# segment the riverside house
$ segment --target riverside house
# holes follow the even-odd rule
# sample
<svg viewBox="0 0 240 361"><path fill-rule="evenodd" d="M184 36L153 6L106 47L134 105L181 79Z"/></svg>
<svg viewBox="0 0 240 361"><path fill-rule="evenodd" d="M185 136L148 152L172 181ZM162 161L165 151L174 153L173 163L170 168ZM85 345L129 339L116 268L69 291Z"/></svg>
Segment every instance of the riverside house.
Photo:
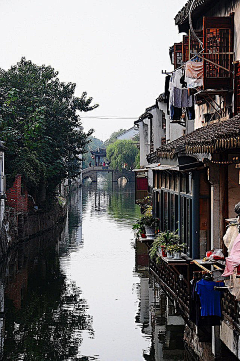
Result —
<svg viewBox="0 0 240 361"><path fill-rule="evenodd" d="M150 270L155 276L169 297L175 301L186 323L185 334L185 342L196 351L200 360L210 360L220 356L225 348L240 360L240 316L239 312L240 286L237 267L221 289L221 320L219 324L206 324L200 327L191 316L192 309L191 302L192 282L206 274L212 275L215 270L223 271L226 261L204 261L207 251L221 249L225 257L229 256L229 243L235 240L237 234L229 230L238 230L238 209L234 207L240 200L240 39L240 0L189 0L186 4L175 16L175 23L182 34L182 42L171 45L169 50L170 60L174 70L165 73L165 87L152 106L146 109L135 123L140 135L140 169L136 171L137 184L144 184L143 195L147 189L153 200L153 215L159 219L159 231L178 231L181 241L186 244L185 252L178 262L161 256L158 264L150 260ZM203 340L202 333L209 336Z"/></svg>

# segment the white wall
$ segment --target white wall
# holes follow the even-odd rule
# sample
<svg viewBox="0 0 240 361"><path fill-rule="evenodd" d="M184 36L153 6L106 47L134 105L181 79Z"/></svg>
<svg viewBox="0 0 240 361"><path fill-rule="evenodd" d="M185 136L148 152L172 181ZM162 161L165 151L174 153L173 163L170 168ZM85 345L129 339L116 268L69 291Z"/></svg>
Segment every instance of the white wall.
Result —
<svg viewBox="0 0 240 361"><path fill-rule="evenodd" d="M139 127L140 146L140 165L141 167L145 167L148 163L146 157L146 156L148 153L148 125L142 121L138 123Z"/></svg>

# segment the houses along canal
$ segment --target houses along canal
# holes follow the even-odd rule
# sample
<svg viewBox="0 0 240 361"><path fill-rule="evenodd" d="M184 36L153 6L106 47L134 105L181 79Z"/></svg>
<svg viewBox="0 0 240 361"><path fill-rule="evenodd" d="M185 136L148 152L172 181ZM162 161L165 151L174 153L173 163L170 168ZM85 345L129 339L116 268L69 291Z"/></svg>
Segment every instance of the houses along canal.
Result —
<svg viewBox="0 0 240 361"><path fill-rule="evenodd" d="M11 252L1 270L1 308L0 319L2 360L80 360L84 361L97 360L101 361L180 360L186 359L183 353L183 326L179 317L174 313L174 309L154 280L150 279L145 266L146 256L135 242L131 224L140 216L139 208L134 201L134 185L128 183L124 188L106 181L102 178L97 185L88 185L76 190L71 193L66 224L60 226L59 230L21 244L18 248ZM166 327L166 312L170 313L172 307L172 322Z"/></svg>

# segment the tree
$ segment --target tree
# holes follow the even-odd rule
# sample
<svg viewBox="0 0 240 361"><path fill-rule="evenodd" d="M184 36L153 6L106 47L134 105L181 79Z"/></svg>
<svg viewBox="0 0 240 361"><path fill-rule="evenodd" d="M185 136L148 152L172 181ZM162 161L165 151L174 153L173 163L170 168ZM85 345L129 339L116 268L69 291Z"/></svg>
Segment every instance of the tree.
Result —
<svg viewBox="0 0 240 361"><path fill-rule="evenodd" d="M74 178L80 173L81 155L85 150L88 138L94 130L84 133L81 123L79 112L86 112L94 109L99 105L91 105L93 99L88 97L85 91L80 98L74 96L76 84L59 82L58 73L52 67L43 65L39 66L23 58L20 62L6 71L0 69L0 123L1 137L7 147L6 158L6 173L9 181L13 180L16 174L22 174L22 178L30 194L37 195L43 185L50 195L55 191L57 185L65 178Z"/></svg>
<svg viewBox="0 0 240 361"><path fill-rule="evenodd" d="M136 145L133 141L129 140L117 140L117 141L109 145L106 150L107 156L112 168L117 170L121 170L124 168L128 170L134 168L136 164L136 158L139 152L139 151Z"/></svg>
<svg viewBox="0 0 240 361"><path fill-rule="evenodd" d="M126 129L121 129L117 131L112 133L109 139L104 142L104 144L106 147L112 143L116 142L117 141L117 137L125 133L126 131Z"/></svg>

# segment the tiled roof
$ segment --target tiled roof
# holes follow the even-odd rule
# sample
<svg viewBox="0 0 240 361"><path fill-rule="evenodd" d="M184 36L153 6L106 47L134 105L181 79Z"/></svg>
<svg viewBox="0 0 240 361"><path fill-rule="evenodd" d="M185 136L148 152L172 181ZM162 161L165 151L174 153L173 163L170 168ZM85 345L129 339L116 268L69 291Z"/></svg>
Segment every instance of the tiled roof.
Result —
<svg viewBox="0 0 240 361"><path fill-rule="evenodd" d="M140 116L138 120L134 121L134 124L137 124L147 118L152 118L153 116L151 113L147 112L144 113Z"/></svg>
<svg viewBox="0 0 240 361"><path fill-rule="evenodd" d="M213 153L216 151L237 148L235 147L240 147L240 115L238 115L233 118L211 124L205 127L200 128L186 136L185 146L187 153Z"/></svg>
<svg viewBox="0 0 240 361"><path fill-rule="evenodd" d="M147 158L150 163L159 161L160 158L173 158L176 154L180 152L184 152L188 154L201 153L209 153L211 154L219 151L223 151L229 149L240 148L240 115L238 115L233 118L208 125L200 128L186 135L179 138L174 141L167 144L163 145L159 148L153 153L149 154Z"/></svg>
<svg viewBox="0 0 240 361"><path fill-rule="evenodd" d="M176 25L180 25L187 21L188 21L188 17L190 8L193 1L194 0L189 0L185 5L178 13L175 17L174 19ZM206 5L210 6L209 5L212 1L212 5L216 4L216 0L196 0L193 6L192 13L193 17L195 14L195 12L200 12Z"/></svg>

